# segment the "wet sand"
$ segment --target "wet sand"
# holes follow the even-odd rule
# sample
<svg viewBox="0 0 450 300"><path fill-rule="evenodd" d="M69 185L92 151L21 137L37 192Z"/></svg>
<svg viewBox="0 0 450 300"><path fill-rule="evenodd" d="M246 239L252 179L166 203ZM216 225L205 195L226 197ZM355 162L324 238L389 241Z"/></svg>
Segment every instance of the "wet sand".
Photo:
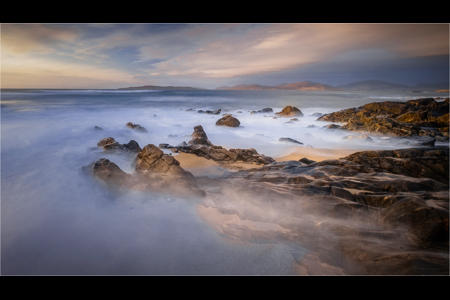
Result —
<svg viewBox="0 0 450 300"><path fill-rule="evenodd" d="M294 151L287 155L276 157L273 158L278 162L292 160L298 160L303 158L307 158L311 160L317 161L321 161L329 159L337 159L342 158L356 152L363 151L360 149L348 149L344 148L338 149L313 148L309 147L296 147Z"/></svg>

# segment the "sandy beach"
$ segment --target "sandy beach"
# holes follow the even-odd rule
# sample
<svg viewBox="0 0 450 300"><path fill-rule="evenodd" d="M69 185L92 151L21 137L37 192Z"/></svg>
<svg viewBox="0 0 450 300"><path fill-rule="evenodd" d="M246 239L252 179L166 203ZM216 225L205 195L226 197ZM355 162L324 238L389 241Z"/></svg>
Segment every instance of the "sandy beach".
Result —
<svg viewBox="0 0 450 300"><path fill-rule="evenodd" d="M305 157L311 160L318 161L329 159L338 159L362 150L360 149L328 149L322 148L300 147L293 147L291 152L286 155L282 155L278 157L272 157L278 162L292 160L298 160ZM181 167L185 169L208 168L214 167L223 168L224 166L210 159L199 157L193 154L180 153L174 156L180 163ZM230 167L234 169L245 169L258 167L258 165L247 164L243 163L232 164L226 165L226 167Z"/></svg>

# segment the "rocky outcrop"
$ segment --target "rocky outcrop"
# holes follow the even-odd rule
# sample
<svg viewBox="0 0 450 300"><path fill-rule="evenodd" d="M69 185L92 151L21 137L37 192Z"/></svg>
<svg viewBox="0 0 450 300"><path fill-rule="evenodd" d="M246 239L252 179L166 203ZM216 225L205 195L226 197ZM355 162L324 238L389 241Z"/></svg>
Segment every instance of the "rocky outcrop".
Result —
<svg viewBox="0 0 450 300"><path fill-rule="evenodd" d="M277 115L281 117L288 117L303 116L303 114L299 108L291 106L287 106L283 108L281 112L274 113Z"/></svg>
<svg viewBox="0 0 450 300"><path fill-rule="evenodd" d="M148 131L143 127L138 124L133 124L132 122L128 122L126 125L126 127L133 129L139 132L146 133L148 133Z"/></svg>
<svg viewBox="0 0 450 300"><path fill-rule="evenodd" d="M111 137L110 137L100 140L97 144L97 146L102 148L106 151L111 152L126 152L137 153L141 151L143 151L142 150L139 145L135 140L130 140L130 142L126 144L121 144Z"/></svg>
<svg viewBox="0 0 450 300"><path fill-rule="evenodd" d="M238 162L250 164L259 164L263 165L275 162L274 158L260 154L254 148L246 149L227 149L221 146L213 145L209 140L202 126L199 125L194 127L194 131L191 136L192 138L187 144L183 144L176 146L172 146L168 144L160 144L159 147L165 149L169 149L175 152L181 152L188 153L216 161L216 162L229 164Z"/></svg>
<svg viewBox="0 0 450 300"><path fill-rule="evenodd" d="M449 275L449 233L448 229L449 207L448 147L429 147L384 151L362 151L343 158L316 162L307 159L274 163L258 168L242 170L217 183L221 188L219 194L204 198L204 208L223 217L231 215L235 216L235 222L230 217L227 223L209 221L222 233L237 239L259 243L283 243L291 247L291 252L303 274L410 275ZM270 229L263 230L264 226Z"/></svg>
<svg viewBox="0 0 450 300"><path fill-rule="evenodd" d="M363 131L396 136L427 136L436 137L437 140L442 141L448 140L449 134L449 104L448 99L439 102L431 98L423 98L425 99L411 100L404 102L394 102L390 101L370 103L356 108L350 108L321 116L317 120L330 122L347 123L340 128L352 131Z"/></svg>
<svg viewBox="0 0 450 300"><path fill-rule="evenodd" d="M141 151L143 151L142 150L139 145L135 140L130 140L130 142L126 144L121 144L111 137L110 137L100 140L97 144L97 146L102 148L106 151L111 152L118 152L116 151L127 152L137 153Z"/></svg>
<svg viewBox="0 0 450 300"><path fill-rule="evenodd" d="M173 156L165 154L157 147L152 144L147 144L137 156L134 161L135 169L134 174L129 174L120 169L116 164L104 158L102 158L88 166L82 168L85 173L90 174L99 179L108 186L114 189L132 189L136 190L157 192L178 195L200 197L205 196L205 192L199 188L195 177L189 172L184 170Z"/></svg>
<svg viewBox="0 0 450 300"><path fill-rule="evenodd" d="M227 114L222 118L218 120L217 121L215 125L218 126L237 127L241 126L240 125L240 121L236 118L229 114Z"/></svg>

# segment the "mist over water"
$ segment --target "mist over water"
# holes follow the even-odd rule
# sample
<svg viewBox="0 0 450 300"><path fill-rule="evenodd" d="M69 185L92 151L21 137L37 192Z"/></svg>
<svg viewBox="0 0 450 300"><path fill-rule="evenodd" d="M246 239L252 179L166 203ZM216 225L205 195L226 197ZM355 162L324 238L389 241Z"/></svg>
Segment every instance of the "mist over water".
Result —
<svg viewBox="0 0 450 300"><path fill-rule="evenodd" d="M294 259L289 246L281 244L246 244L233 242L216 231L197 215L196 208L200 199L186 199L161 194L130 191L116 194L82 173L81 168L103 157L115 162L124 172L133 173L132 156L105 153L95 146L102 138L112 137L122 144L134 139L140 145L168 143L174 146L190 139L194 126L202 125L211 143L229 148L254 148L260 153L274 157L289 154L294 147L371 149L390 149L408 146L394 144L375 138L372 143L361 141L344 142L341 137L355 133L323 129L327 122L316 121L312 114L318 112L323 114L368 103L388 100L401 101L425 97L438 97L440 94L390 94L368 94L335 92L235 91L129 91L102 90L1 90L1 273L7 275L73 275L192 275L249 274L286 275L295 274ZM273 119L274 113L250 113L270 106L277 113L286 105L297 106L305 114L296 122L288 123L288 118ZM214 126L223 113L231 113L241 121L241 128ZM124 126L129 122L146 127L148 134L136 132ZM285 144L278 141L282 136L300 140L304 145ZM201 114L194 110L222 110L219 115ZM95 125L101 127L102 131L94 130Z"/></svg>

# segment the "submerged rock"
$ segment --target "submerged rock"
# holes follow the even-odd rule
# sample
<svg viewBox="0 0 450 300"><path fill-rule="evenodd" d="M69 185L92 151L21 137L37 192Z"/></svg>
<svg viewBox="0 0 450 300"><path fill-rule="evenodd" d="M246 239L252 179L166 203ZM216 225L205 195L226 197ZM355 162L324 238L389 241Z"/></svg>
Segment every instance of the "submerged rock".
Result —
<svg viewBox="0 0 450 300"><path fill-rule="evenodd" d="M128 122L126 125L126 127L133 129L139 132L148 133L148 131L143 127L138 124L133 124L132 122Z"/></svg>
<svg viewBox="0 0 450 300"><path fill-rule="evenodd" d="M260 113L269 113L273 112L273 109L271 108L263 108L263 109L256 111L251 111L251 114Z"/></svg>
<svg viewBox="0 0 450 300"><path fill-rule="evenodd" d="M239 127L240 123L240 121L236 118L231 115L227 114L222 118L218 120L217 119L216 125L219 126L237 127Z"/></svg>
<svg viewBox="0 0 450 300"><path fill-rule="evenodd" d="M301 144L303 145L303 143L291 138L285 137L283 137L278 140L281 142L287 142Z"/></svg>

